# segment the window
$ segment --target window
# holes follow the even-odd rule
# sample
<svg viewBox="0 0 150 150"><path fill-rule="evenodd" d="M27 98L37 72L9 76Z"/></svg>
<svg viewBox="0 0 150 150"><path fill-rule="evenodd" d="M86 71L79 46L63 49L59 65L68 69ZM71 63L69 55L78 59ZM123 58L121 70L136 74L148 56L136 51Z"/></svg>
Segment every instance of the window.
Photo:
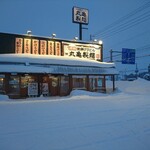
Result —
<svg viewBox="0 0 150 150"><path fill-rule="evenodd" d="M69 91L69 77L67 76L61 76L60 85L60 94L63 95L67 95Z"/></svg>
<svg viewBox="0 0 150 150"><path fill-rule="evenodd" d="M17 76L10 76L9 83L10 90L9 91L10 94L19 94L19 90L20 92L19 87L19 77Z"/></svg>
<svg viewBox="0 0 150 150"><path fill-rule="evenodd" d="M73 84L73 89L86 89L86 76L72 76Z"/></svg>
<svg viewBox="0 0 150 150"><path fill-rule="evenodd" d="M102 89L103 89L103 82L104 80L102 76L89 76L89 87L90 91L98 91Z"/></svg>
<svg viewBox="0 0 150 150"><path fill-rule="evenodd" d="M4 85L5 75L1 75L0 73L0 93L4 93L5 92L4 87Z"/></svg>

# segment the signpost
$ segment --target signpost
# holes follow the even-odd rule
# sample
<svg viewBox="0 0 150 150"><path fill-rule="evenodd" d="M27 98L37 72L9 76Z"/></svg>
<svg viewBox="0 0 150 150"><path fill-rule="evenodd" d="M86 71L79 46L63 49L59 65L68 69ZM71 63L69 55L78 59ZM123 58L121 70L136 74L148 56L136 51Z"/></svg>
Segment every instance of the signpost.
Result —
<svg viewBox="0 0 150 150"><path fill-rule="evenodd" d="M135 49L122 48L122 64L135 64Z"/></svg>
<svg viewBox="0 0 150 150"><path fill-rule="evenodd" d="M76 7L73 7L72 12L72 19L73 23L78 23L79 25L79 40L82 40L82 24L88 25L89 21L89 18L88 9Z"/></svg>

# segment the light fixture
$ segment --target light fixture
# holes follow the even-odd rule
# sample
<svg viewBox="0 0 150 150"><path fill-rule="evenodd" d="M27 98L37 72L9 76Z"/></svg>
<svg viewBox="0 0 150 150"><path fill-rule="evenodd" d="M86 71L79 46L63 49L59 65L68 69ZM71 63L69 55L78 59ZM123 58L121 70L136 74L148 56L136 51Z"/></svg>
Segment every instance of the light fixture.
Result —
<svg viewBox="0 0 150 150"><path fill-rule="evenodd" d="M98 43L99 44L103 44L103 41L99 40Z"/></svg>
<svg viewBox="0 0 150 150"><path fill-rule="evenodd" d="M78 37L74 37L74 40L77 41L78 39Z"/></svg>
<svg viewBox="0 0 150 150"><path fill-rule="evenodd" d="M31 35L32 31L30 30L28 30L27 33L27 35Z"/></svg>
<svg viewBox="0 0 150 150"><path fill-rule="evenodd" d="M56 36L56 34L54 32L52 35L52 38L55 38Z"/></svg>

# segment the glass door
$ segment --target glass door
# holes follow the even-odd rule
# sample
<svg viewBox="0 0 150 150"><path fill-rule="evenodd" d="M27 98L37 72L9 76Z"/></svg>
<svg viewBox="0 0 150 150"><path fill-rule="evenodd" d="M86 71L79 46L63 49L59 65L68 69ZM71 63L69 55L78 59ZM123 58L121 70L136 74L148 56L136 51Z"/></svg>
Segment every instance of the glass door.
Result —
<svg viewBox="0 0 150 150"><path fill-rule="evenodd" d="M69 93L69 77L67 76L61 76L60 81L60 95L63 96L70 94Z"/></svg>
<svg viewBox="0 0 150 150"><path fill-rule="evenodd" d="M9 81L9 94L14 95L19 95L20 93L20 87L19 82L20 84L19 80L19 76L10 76Z"/></svg>
<svg viewBox="0 0 150 150"><path fill-rule="evenodd" d="M59 78L55 76L51 76L49 77L50 81L50 94L51 96L55 96L59 95Z"/></svg>

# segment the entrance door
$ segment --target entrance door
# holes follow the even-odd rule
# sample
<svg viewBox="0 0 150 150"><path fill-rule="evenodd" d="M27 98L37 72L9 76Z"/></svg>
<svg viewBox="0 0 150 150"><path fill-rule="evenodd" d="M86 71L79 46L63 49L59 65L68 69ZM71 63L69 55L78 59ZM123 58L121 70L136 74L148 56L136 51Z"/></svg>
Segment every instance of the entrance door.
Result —
<svg viewBox="0 0 150 150"><path fill-rule="evenodd" d="M50 94L51 96L55 96L59 95L59 78L54 76L51 76L50 79Z"/></svg>
<svg viewBox="0 0 150 150"><path fill-rule="evenodd" d="M9 81L9 95L20 95L20 87L19 76L10 76Z"/></svg>
<svg viewBox="0 0 150 150"><path fill-rule="evenodd" d="M65 96L69 94L70 90L69 92L69 76L61 76L60 81L60 94L61 96Z"/></svg>

